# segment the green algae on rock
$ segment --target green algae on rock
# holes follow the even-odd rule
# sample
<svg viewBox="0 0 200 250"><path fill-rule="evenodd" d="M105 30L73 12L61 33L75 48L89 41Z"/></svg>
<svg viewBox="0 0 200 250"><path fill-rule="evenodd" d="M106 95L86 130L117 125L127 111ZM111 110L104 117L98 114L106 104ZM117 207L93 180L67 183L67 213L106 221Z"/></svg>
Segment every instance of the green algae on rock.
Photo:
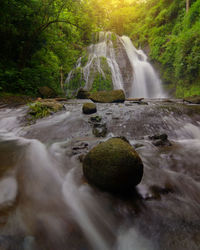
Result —
<svg viewBox="0 0 200 250"><path fill-rule="evenodd" d="M192 104L200 104L200 96L193 96L191 97L187 97L183 99L184 101Z"/></svg>
<svg viewBox="0 0 200 250"><path fill-rule="evenodd" d="M87 92L89 91L82 89L84 88L80 88L77 93L77 96L75 96L79 99L89 99L90 93L91 92Z"/></svg>
<svg viewBox="0 0 200 250"><path fill-rule="evenodd" d="M113 90L111 91L101 91L95 92L90 94L90 99L95 102L104 103L121 103L125 101L125 95L123 90Z"/></svg>
<svg viewBox="0 0 200 250"><path fill-rule="evenodd" d="M38 91L39 91L40 96L44 98L52 98L56 97L56 93L55 90L54 90L51 88L47 86L43 86L41 87L40 87Z"/></svg>
<svg viewBox="0 0 200 250"><path fill-rule="evenodd" d="M30 104L29 107L28 114L29 114L31 119L29 120L36 120L36 119L45 117L49 115L62 109L63 107L64 106L53 99L43 99L45 100L40 100L36 102Z"/></svg>
<svg viewBox="0 0 200 250"><path fill-rule="evenodd" d="M93 103L84 103L82 109L83 113L86 114L92 114L97 112L96 105Z"/></svg>
<svg viewBox="0 0 200 250"><path fill-rule="evenodd" d="M104 142L103 142L94 147L85 157L83 163L83 171L84 175L90 183L98 187L103 190L113 192L121 192L128 191L135 187L141 181L143 174L143 165L142 161L137 153L129 143L124 140L120 138L112 138Z"/></svg>

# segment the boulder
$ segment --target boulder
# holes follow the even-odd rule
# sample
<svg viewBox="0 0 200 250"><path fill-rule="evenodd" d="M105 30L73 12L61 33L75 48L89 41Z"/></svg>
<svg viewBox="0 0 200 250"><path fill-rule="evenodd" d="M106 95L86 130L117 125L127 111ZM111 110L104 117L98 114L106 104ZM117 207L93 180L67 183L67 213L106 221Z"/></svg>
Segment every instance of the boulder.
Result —
<svg viewBox="0 0 200 250"><path fill-rule="evenodd" d="M90 123L95 123L93 124L97 123L100 123L102 119L102 117L98 115L94 116L91 116L89 120Z"/></svg>
<svg viewBox="0 0 200 250"><path fill-rule="evenodd" d="M168 140L168 138L167 134L156 134L158 135L149 136L149 139L153 141L153 143L152 141L153 145L158 146L172 146L171 142Z"/></svg>
<svg viewBox="0 0 200 250"><path fill-rule="evenodd" d="M84 103L82 109L83 113L86 114L92 114L96 112L97 112L96 105L93 103Z"/></svg>
<svg viewBox="0 0 200 250"><path fill-rule="evenodd" d="M91 93L87 91L81 88L81 89L78 90L77 94L77 98L80 99L89 99L90 94Z"/></svg>
<svg viewBox="0 0 200 250"><path fill-rule="evenodd" d="M193 104L200 104L200 96L193 96L191 97L187 97L183 99L183 101Z"/></svg>
<svg viewBox="0 0 200 250"><path fill-rule="evenodd" d="M105 137L107 133L107 130L106 123L94 123L92 133L93 131L93 134L97 137Z"/></svg>
<svg viewBox="0 0 200 250"><path fill-rule="evenodd" d="M38 89L39 93L41 96L41 97L46 98L52 98L56 97L56 92L54 90L47 86L43 86Z"/></svg>
<svg viewBox="0 0 200 250"><path fill-rule="evenodd" d="M125 101L125 95L123 90L113 90L111 91L100 91L91 93L89 98L93 101L95 102L104 103L121 103Z"/></svg>
<svg viewBox="0 0 200 250"><path fill-rule="evenodd" d="M137 153L133 148L126 140L119 138L112 138L104 142L103 142L94 147L85 157L83 163L83 172L89 183L93 184L103 190L113 192L117 192L121 193L129 191L142 181L141 180L143 175L143 165L142 161Z"/></svg>
<svg viewBox="0 0 200 250"><path fill-rule="evenodd" d="M63 105L56 101L52 99L51 100L47 99L41 99L29 105L28 115L32 116L27 119L32 118L29 120L34 120L36 119L45 117L49 115L62 109L63 109Z"/></svg>

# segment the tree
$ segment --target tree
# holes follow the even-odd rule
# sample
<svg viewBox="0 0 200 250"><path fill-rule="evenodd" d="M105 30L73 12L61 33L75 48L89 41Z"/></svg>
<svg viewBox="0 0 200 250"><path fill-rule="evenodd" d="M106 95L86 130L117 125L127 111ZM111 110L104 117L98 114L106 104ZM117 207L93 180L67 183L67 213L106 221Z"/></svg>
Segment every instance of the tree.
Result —
<svg viewBox="0 0 200 250"><path fill-rule="evenodd" d="M189 10L190 0L186 0L186 12L187 14Z"/></svg>

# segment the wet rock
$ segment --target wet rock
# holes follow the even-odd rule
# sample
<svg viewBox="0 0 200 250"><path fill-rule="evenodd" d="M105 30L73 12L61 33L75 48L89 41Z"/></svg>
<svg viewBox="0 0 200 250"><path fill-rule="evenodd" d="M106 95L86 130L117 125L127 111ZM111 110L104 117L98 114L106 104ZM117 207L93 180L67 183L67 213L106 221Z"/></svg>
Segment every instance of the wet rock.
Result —
<svg viewBox="0 0 200 250"><path fill-rule="evenodd" d="M67 98L61 97L57 97L59 98L55 98L55 101L61 102L69 100Z"/></svg>
<svg viewBox="0 0 200 250"><path fill-rule="evenodd" d="M98 123L101 122L102 118L103 117L97 115L95 116L90 117L90 122L94 123Z"/></svg>
<svg viewBox="0 0 200 250"><path fill-rule="evenodd" d="M79 154L83 152L88 150L88 143L86 142L77 142L73 145L72 150L72 152L75 156L75 154Z"/></svg>
<svg viewBox="0 0 200 250"><path fill-rule="evenodd" d="M83 173L90 183L98 187L103 190L107 191L116 192L122 192L131 190L135 186L140 183L143 175L143 164L139 156L129 143L125 141L120 138L112 138L104 142L103 142L94 147L86 156L83 162Z"/></svg>
<svg viewBox="0 0 200 250"><path fill-rule="evenodd" d="M93 134L97 137L105 137L107 133L107 128L106 123L102 121L102 117L97 115L98 116L94 116L90 117L89 122L92 126L92 130Z"/></svg>
<svg viewBox="0 0 200 250"><path fill-rule="evenodd" d="M123 91L124 90L114 90L110 91L103 91L95 92L90 94L90 99L95 102L106 103L121 103L125 101L125 95Z"/></svg>
<svg viewBox="0 0 200 250"><path fill-rule="evenodd" d="M139 102L140 102L145 98L126 98L126 101Z"/></svg>
<svg viewBox="0 0 200 250"><path fill-rule="evenodd" d="M97 137L105 137L107 133L107 130L106 123L95 123L93 126L93 131L92 129L93 134Z"/></svg>
<svg viewBox="0 0 200 250"><path fill-rule="evenodd" d="M97 112L96 105L93 103L84 103L82 109L83 113L86 114L92 114L96 112Z"/></svg>
<svg viewBox="0 0 200 250"><path fill-rule="evenodd" d="M135 149L140 148L144 146L144 144L138 143L137 142L134 146Z"/></svg>
<svg viewBox="0 0 200 250"><path fill-rule="evenodd" d="M30 115L30 117L27 117L29 121L30 120L34 120L40 118L42 118L61 110L62 108L63 110L63 105L53 99L40 99L35 102L29 105L28 115Z"/></svg>
<svg viewBox="0 0 200 250"><path fill-rule="evenodd" d="M78 157L81 163L84 161L85 155L86 154L80 154L82 155L78 155L80 156Z"/></svg>
<svg viewBox="0 0 200 250"><path fill-rule="evenodd" d="M87 91L81 88L81 89L78 90L77 94L77 98L80 99L89 99L90 94L91 93Z"/></svg>
<svg viewBox="0 0 200 250"><path fill-rule="evenodd" d="M148 103L147 102L143 102L141 101L137 103L140 105L148 105Z"/></svg>
<svg viewBox="0 0 200 250"><path fill-rule="evenodd" d="M0 191L1 189L0 196L0 211L2 211L12 207L14 204L16 200L18 188L17 183L14 177L8 177L3 179L0 182Z"/></svg>
<svg viewBox="0 0 200 250"><path fill-rule="evenodd" d="M168 140L168 138L167 134L160 134L162 135L157 135L149 136L149 139L153 141L153 145L158 146L172 146L171 142Z"/></svg>
<svg viewBox="0 0 200 250"><path fill-rule="evenodd" d="M152 194L151 200L152 199L161 199L161 195L165 195L169 193L172 193L173 191L171 188L167 187L163 187L155 185L152 185L150 188L150 190Z"/></svg>
<svg viewBox="0 0 200 250"><path fill-rule="evenodd" d="M193 104L200 104L200 96L194 96L192 97L187 97L183 99L183 101Z"/></svg>
<svg viewBox="0 0 200 250"><path fill-rule="evenodd" d="M43 98L52 98L56 97L56 92L54 90L47 86L43 86L41 87L40 87L38 91L39 91L40 96Z"/></svg>

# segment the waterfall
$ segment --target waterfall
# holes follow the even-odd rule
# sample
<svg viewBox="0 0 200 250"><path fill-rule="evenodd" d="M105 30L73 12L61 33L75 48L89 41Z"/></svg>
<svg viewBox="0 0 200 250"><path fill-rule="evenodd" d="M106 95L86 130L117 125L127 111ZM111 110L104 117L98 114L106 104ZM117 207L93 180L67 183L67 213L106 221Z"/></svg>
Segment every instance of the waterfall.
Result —
<svg viewBox="0 0 200 250"><path fill-rule="evenodd" d="M143 51L141 50L137 50L133 45L130 39L126 36L122 36L121 39L128 56L129 59L134 72L133 82L130 95L133 97L155 98L160 98L165 97L164 93L163 92L161 84L161 80L159 79L150 63L147 61L147 57Z"/></svg>
<svg viewBox="0 0 200 250"><path fill-rule="evenodd" d="M87 54L83 57L79 58L74 69L69 73L65 83L67 95L72 95L76 92L78 88L82 87L87 90L93 91L117 89L123 89L127 97L161 98L165 96L162 88L161 81L148 61L147 57L142 50L137 50L133 45L130 39L126 36L121 37L111 32L100 32L99 35L98 42L90 45L87 49Z"/></svg>

